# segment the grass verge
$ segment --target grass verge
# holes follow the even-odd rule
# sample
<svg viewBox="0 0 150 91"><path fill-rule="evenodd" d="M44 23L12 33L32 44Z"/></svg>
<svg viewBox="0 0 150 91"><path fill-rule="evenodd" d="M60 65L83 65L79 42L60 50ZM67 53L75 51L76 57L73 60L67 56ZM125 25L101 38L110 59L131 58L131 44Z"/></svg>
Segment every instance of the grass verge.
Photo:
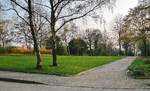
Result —
<svg viewBox="0 0 150 91"><path fill-rule="evenodd" d="M77 74L83 71L90 69L94 67L100 66L114 61L120 59L124 57L112 56L96 56L92 57L88 56L58 56L58 62L59 66L57 67L50 66L51 63L52 65L52 57L48 56L49 55L44 55L42 56L43 62L43 68L40 70L36 70L35 67L36 63L35 59L36 60L35 56L21 55L17 56L13 55L14 56L0 56L0 70L15 71L19 72L36 73L48 74L55 75L60 75L65 76Z"/></svg>
<svg viewBox="0 0 150 91"><path fill-rule="evenodd" d="M128 70L129 68L129 73L128 71L129 75L130 75L135 78L142 78L140 79L144 78L142 79L148 79L149 78L150 80L150 57L145 58L143 57L139 57L129 66Z"/></svg>

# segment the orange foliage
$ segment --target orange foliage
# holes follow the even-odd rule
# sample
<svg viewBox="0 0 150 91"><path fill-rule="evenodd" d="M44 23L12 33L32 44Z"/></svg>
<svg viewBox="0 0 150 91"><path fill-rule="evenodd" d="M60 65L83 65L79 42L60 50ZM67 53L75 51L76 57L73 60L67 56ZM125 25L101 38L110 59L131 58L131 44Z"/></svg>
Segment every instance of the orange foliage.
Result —
<svg viewBox="0 0 150 91"><path fill-rule="evenodd" d="M41 54L51 54L51 49L41 48L40 49Z"/></svg>
<svg viewBox="0 0 150 91"><path fill-rule="evenodd" d="M11 48L10 51L10 53L19 54L32 54L33 53L33 49L23 48ZM40 50L41 54L50 54L51 52L51 50L50 49L42 48Z"/></svg>
<svg viewBox="0 0 150 91"><path fill-rule="evenodd" d="M11 48L10 51L12 53L14 53L17 54L15 53L20 54L29 54L33 53L33 49L23 48Z"/></svg>

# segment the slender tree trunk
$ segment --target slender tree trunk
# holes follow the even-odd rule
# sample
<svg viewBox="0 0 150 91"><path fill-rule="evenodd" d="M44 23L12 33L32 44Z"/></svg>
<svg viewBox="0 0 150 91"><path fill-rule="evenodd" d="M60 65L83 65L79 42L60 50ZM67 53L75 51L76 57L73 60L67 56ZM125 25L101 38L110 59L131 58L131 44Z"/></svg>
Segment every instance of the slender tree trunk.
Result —
<svg viewBox="0 0 150 91"><path fill-rule="evenodd" d="M92 56L93 55L92 50L92 46L91 39L89 44L90 50L90 56Z"/></svg>
<svg viewBox="0 0 150 91"><path fill-rule="evenodd" d="M92 48L90 46L90 56L94 55L93 54L92 52Z"/></svg>
<svg viewBox="0 0 150 91"><path fill-rule="evenodd" d="M125 55L128 56L128 44L125 44Z"/></svg>
<svg viewBox="0 0 150 91"><path fill-rule="evenodd" d="M119 40L119 56L121 56L121 44Z"/></svg>
<svg viewBox="0 0 150 91"><path fill-rule="evenodd" d="M96 52L98 48L97 46L98 42L97 44L98 40L95 40L94 45L94 55L97 55L97 52Z"/></svg>
<svg viewBox="0 0 150 91"><path fill-rule="evenodd" d="M26 35L25 36L25 40L26 48L30 49L29 48L28 43L28 39Z"/></svg>
<svg viewBox="0 0 150 91"><path fill-rule="evenodd" d="M70 50L68 44L67 47L67 55L70 55Z"/></svg>
<svg viewBox="0 0 150 91"><path fill-rule="evenodd" d="M134 43L134 56L138 56L136 54L136 45Z"/></svg>
<svg viewBox="0 0 150 91"><path fill-rule="evenodd" d="M41 69L42 68L42 64L41 55L39 49L39 48L36 37L33 24L32 17L33 16L32 13L32 7L31 0L28 0L28 4L29 14L29 19L31 32L34 44L34 49L36 54L37 60L36 69Z"/></svg>
<svg viewBox="0 0 150 91"><path fill-rule="evenodd" d="M2 41L2 47L5 48L5 42L3 38Z"/></svg>
<svg viewBox="0 0 150 91"><path fill-rule="evenodd" d="M77 48L77 55L80 56L80 50L81 49Z"/></svg>
<svg viewBox="0 0 150 91"><path fill-rule="evenodd" d="M143 39L144 49L144 56L147 56L147 46L146 39L146 35Z"/></svg>
<svg viewBox="0 0 150 91"><path fill-rule="evenodd" d="M106 57L107 53L107 40L105 38L104 42L105 40L104 49L104 54Z"/></svg>
<svg viewBox="0 0 150 91"><path fill-rule="evenodd" d="M121 33L119 31L119 41L118 39L119 45L119 56L121 56L121 41L120 37Z"/></svg>
<svg viewBox="0 0 150 91"><path fill-rule="evenodd" d="M57 57L56 44L56 39L55 41L56 37L55 32L53 30L52 39L52 50L53 62L53 66L58 66L57 61Z"/></svg>
<svg viewBox="0 0 150 91"><path fill-rule="evenodd" d="M53 58L53 66L58 66L57 62L57 58L56 49L54 45L56 44L53 44L53 48L52 52Z"/></svg>

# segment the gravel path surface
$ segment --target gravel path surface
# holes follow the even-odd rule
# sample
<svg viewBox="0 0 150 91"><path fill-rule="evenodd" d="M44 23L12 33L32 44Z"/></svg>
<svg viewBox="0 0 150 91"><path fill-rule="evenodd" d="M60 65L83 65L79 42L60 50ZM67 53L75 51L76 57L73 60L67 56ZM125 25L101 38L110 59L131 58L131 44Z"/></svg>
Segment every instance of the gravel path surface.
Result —
<svg viewBox="0 0 150 91"><path fill-rule="evenodd" d="M134 61L135 57L128 57L118 61L110 63L103 66L92 69L81 73L75 76L67 77L62 77L49 75L35 74L27 74L23 73L13 72L0 71L0 78L9 78L25 80L40 82L47 84L46 86L40 85L30 85L30 87L34 90L31 90L32 91L36 90L34 91L48 91L48 90L45 89L49 89L49 91L88 91L150 91L150 87L147 86L144 82L140 80L136 80L131 78L127 76L126 71L127 71L127 67ZM4 84L11 84L12 83L1 82L0 82L0 88L2 88ZM19 88L22 88L28 86L28 84L19 84L24 86ZM40 87L46 90L44 90L36 89ZM20 83L16 83L12 85L18 84ZM6 90L2 90L0 89L0 91L4 91ZM2 85L1 83L4 83ZM26 91L30 91L30 90L28 90ZM9 87L11 88L11 86ZM6 91L8 91L7 89ZM12 89L11 91L13 91Z"/></svg>

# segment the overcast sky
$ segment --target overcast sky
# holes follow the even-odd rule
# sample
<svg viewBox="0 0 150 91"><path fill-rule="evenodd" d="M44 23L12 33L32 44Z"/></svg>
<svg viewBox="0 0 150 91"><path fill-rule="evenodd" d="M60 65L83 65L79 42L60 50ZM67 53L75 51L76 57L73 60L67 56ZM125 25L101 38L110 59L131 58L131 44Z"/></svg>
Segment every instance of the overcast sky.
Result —
<svg viewBox="0 0 150 91"><path fill-rule="evenodd" d="M104 10L103 15L103 16L106 21L107 27L106 25L107 29L110 27L108 26L112 24L111 23L115 16L117 16L119 14L125 15L128 14L129 9L134 7L138 5L137 4L138 0L115 0L117 1L115 7L113 8L113 12L112 12L108 10ZM88 18L85 25L84 23L83 25L83 21L82 23L81 20L76 21L80 23L77 23L80 25L77 25L84 29L88 28L92 28L101 29L102 30L100 26L101 25L99 21L96 22L92 19ZM9 18L13 17L12 14L13 13L8 12L10 13L5 14L7 15L7 18Z"/></svg>
<svg viewBox="0 0 150 91"><path fill-rule="evenodd" d="M129 9L134 7L137 6L138 0L117 0L116 5L114 9L113 13L109 13L107 12L106 11L105 16L108 21L112 19L114 17L119 14L125 15L128 14ZM109 15L109 19L108 17ZM111 17L110 18L110 16L111 16Z"/></svg>
<svg viewBox="0 0 150 91"><path fill-rule="evenodd" d="M115 16L117 16L119 14L123 15L127 15L129 10L131 9L129 8L132 8L136 6L137 6L138 0L117 0L116 4L113 10L113 11L104 10L103 14L105 14L103 16L106 21L107 27L106 25L107 29L110 25ZM83 28L94 28L101 29L100 26L101 24L98 22L92 21L90 18L88 22L87 20L87 24L83 26L86 26Z"/></svg>

